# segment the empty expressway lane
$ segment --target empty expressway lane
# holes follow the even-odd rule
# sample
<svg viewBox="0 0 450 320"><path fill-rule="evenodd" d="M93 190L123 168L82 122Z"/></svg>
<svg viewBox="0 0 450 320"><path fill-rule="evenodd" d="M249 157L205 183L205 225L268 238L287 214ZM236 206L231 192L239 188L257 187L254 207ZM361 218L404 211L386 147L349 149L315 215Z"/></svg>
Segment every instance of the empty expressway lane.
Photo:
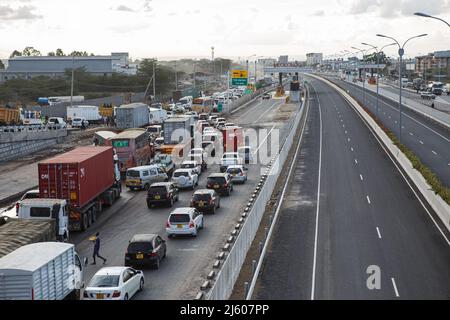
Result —
<svg viewBox="0 0 450 320"><path fill-rule="evenodd" d="M450 131L445 129L420 115L404 107L402 110L402 142L418 156L425 165L432 169L446 186L450 187ZM380 97L379 102L379 118L387 128L389 128L399 138L399 121L398 102L386 98ZM350 94L361 102L363 101L363 89L355 84L340 80L330 79L347 90ZM373 114L376 115L376 94L366 89L365 93L366 105ZM411 95L407 91L404 95Z"/></svg>
<svg viewBox="0 0 450 320"><path fill-rule="evenodd" d="M310 105L304 138L291 180L281 210L252 299L448 299L450 295L450 255L448 235L442 234L373 135L346 101L333 89L319 80L310 79ZM380 289L368 290L367 281L375 267L380 269Z"/></svg>

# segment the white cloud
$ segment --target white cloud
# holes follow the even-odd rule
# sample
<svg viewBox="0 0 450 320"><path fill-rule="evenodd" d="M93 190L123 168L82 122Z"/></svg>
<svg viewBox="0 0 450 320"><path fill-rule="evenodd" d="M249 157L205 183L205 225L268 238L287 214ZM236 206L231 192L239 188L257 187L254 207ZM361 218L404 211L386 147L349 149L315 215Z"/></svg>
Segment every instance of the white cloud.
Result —
<svg viewBox="0 0 450 320"><path fill-rule="evenodd" d="M3 20L30 20L41 19L42 15L35 13L36 9L36 7L27 5L16 8L7 5L5 6L0 6L0 19Z"/></svg>

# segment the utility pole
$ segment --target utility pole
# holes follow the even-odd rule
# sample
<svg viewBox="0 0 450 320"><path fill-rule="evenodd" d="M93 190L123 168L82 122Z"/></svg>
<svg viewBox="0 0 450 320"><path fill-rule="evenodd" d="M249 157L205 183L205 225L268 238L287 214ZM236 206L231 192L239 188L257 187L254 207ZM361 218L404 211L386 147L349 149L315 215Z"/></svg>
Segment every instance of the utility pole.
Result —
<svg viewBox="0 0 450 320"><path fill-rule="evenodd" d="M256 90L257 76L257 60L255 60L255 88Z"/></svg>
<svg viewBox="0 0 450 320"><path fill-rule="evenodd" d="M194 91L196 87L196 62L194 62L194 70L193 77Z"/></svg>
<svg viewBox="0 0 450 320"><path fill-rule="evenodd" d="M216 72L214 58L214 46L211 47L212 52L212 56L213 72L213 82L215 79L216 74L215 76L215 74Z"/></svg>
<svg viewBox="0 0 450 320"><path fill-rule="evenodd" d="M155 70L156 58L154 58L153 61L153 99L156 99L156 81Z"/></svg>
<svg viewBox="0 0 450 320"><path fill-rule="evenodd" d="M246 64L247 76L247 84L249 81L249 73L248 75L249 71L249 60L246 60Z"/></svg>
<svg viewBox="0 0 450 320"><path fill-rule="evenodd" d="M72 56L72 66L71 83L71 92L70 105L72 108L73 104L73 99L74 83L74 56Z"/></svg>
<svg viewBox="0 0 450 320"><path fill-rule="evenodd" d="M177 63L175 60L175 90L178 91L178 87L177 72Z"/></svg>

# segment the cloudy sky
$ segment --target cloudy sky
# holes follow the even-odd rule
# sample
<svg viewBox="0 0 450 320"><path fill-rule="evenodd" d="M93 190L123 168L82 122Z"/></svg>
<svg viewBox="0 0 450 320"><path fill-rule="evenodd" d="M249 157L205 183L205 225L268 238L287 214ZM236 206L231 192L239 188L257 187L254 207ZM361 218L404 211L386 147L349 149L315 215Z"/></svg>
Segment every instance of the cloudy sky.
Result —
<svg viewBox="0 0 450 320"><path fill-rule="evenodd" d="M428 37L411 41L406 48L407 57L434 51L450 49L450 30L443 22L413 16L412 12L421 11L450 20L450 0L261 0L82 0L72 1L50 0L0 0L0 58L6 58L15 49L22 49L27 46L33 46L45 54L60 47L66 52L74 50L93 52L97 54L109 54L113 51L128 51L133 58L152 57L172 57L209 56L213 45L217 57L244 57L256 54L260 56L276 56L284 54L301 58L308 52L320 52L330 54L359 45L363 41L377 45L389 43L374 34L383 33L401 39L422 33L429 33ZM396 49L386 50L393 55Z"/></svg>

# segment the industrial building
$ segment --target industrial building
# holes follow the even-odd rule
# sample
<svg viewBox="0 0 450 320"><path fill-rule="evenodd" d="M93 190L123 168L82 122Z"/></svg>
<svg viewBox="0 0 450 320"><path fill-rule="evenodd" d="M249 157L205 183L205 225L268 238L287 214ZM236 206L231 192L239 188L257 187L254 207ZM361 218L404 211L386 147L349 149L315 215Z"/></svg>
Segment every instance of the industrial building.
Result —
<svg viewBox="0 0 450 320"><path fill-rule="evenodd" d="M104 76L109 76L113 73L135 74L137 70L137 66L128 64L128 53L113 53L109 56L20 56L14 57L9 59L7 68L0 71L0 83L8 80L17 78L30 79L38 76L59 77L64 76L65 71L80 68L84 68L89 74Z"/></svg>
<svg viewBox="0 0 450 320"><path fill-rule="evenodd" d="M308 53L306 54L307 60L306 62L308 67L309 66L321 65L323 60L323 54L321 53Z"/></svg>

